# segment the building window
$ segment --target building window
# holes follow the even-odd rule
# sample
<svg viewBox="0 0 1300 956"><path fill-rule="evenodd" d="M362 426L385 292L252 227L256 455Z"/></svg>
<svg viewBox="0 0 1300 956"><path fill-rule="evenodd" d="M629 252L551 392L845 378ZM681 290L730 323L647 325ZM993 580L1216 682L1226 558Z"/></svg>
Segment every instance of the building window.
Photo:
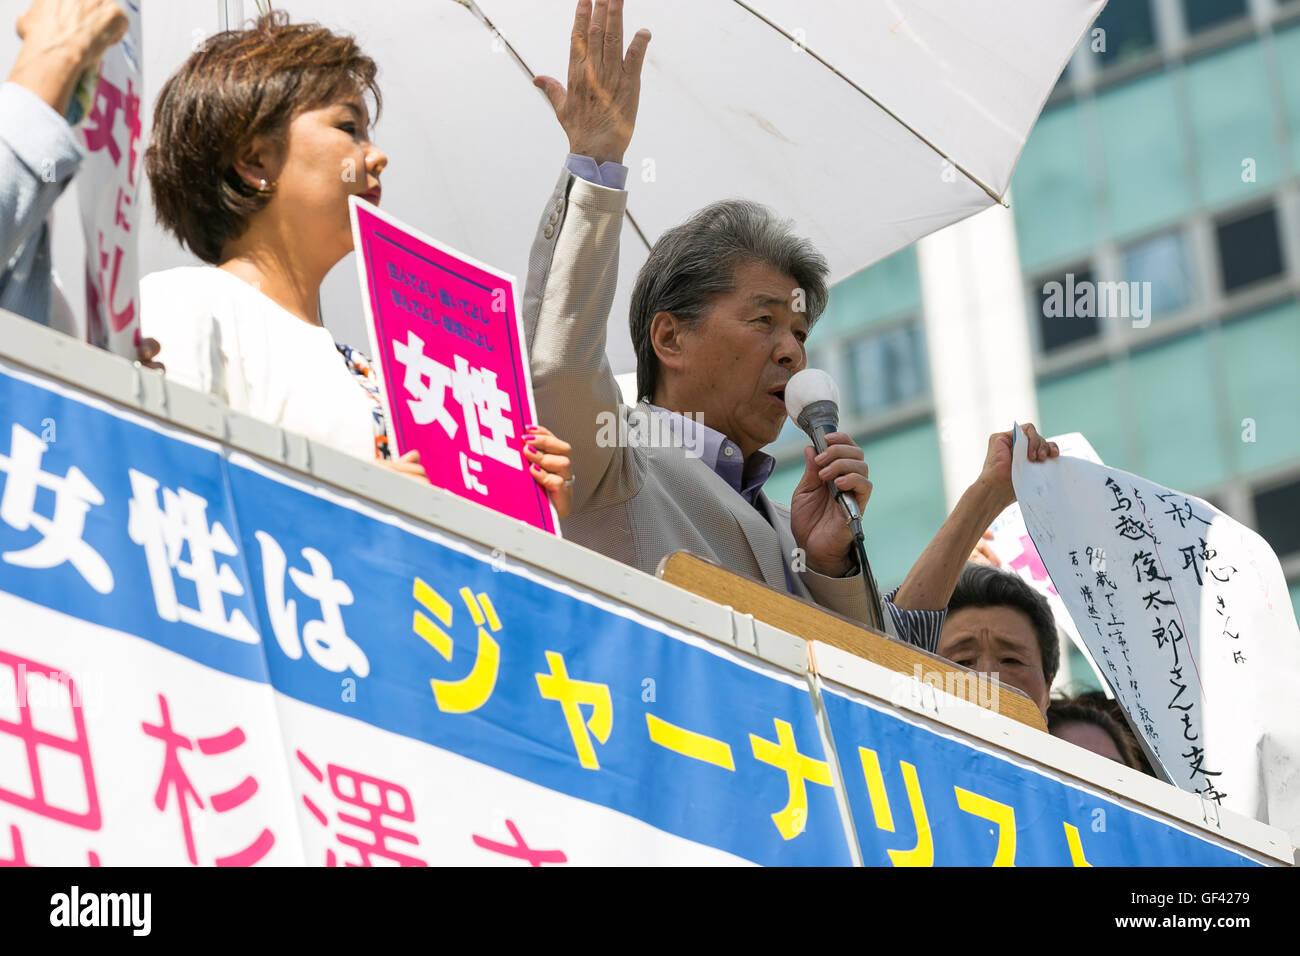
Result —
<svg viewBox="0 0 1300 956"><path fill-rule="evenodd" d="M1216 230L1219 258L1224 292L1227 293L1282 274L1283 270L1282 254L1276 210L1271 207L1244 217L1217 223Z"/></svg>
<svg viewBox="0 0 1300 956"><path fill-rule="evenodd" d="M1190 257L1186 239L1180 231L1157 236L1129 246L1122 253L1122 265L1125 280L1131 284L1138 283L1137 290L1142 308L1149 309L1148 317L1159 318L1178 312L1190 305L1196 297L1195 281L1189 263Z"/></svg>
<svg viewBox="0 0 1300 956"><path fill-rule="evenodd" d="M1014 174L1015 201L1011 205L1015 219L1021 265L1030 273L1054 263L1085 254L1098 238L1097 217L1098 197L1094 188L1095 174L1088 161L1088 142L1082 106L1073 103L1046 110L1035 125Z"/></svg>
<svg viewBox="0 0 1300 956"><path fill-rule="evenodd" d="M1150 0L1110 0L1085 37L1089 49L1103 66L1123 61L1151 50L1155 45L1155 32Z"/></svg>
<svg viewBox="0 0 1300 956"><path fill-rule="evenodd" d="M849 347L849 362L852 379L851 390L856 410L859 415L872 415L924 396L929 388L927 362L922 331L919 322L913 321L900 327L861 338Z"/></svg>
<svg viewBox="0 0 1300 956"><path fill-rule="evenodd" d="M1095 98L1097 128L1104 132L1097 145L1103 158L1104 192L1112 234L1118 237L1136 237L1186 217L1197 206L1197 194L1187 147L1188 141L1177 71L1163 71L1107 89Z"/></svg>
<svg viewBox="0 0 1300 956"><path fill-rule="evenodd" d="M1258 531L1280 558L1300 552L1300 478L1288 484L1255 494L1254 501Z"/></svg>
<svg viewBox="0 0 1300 956"><path fill-rule="evenodd" d="M1188 35L1193 35L1245 16L1247 12L1247 0L1184 0L1184 10Z"/></svg>
<svg viewBox="0 0 1300 956"><path fill-rule="evenodd" d="M1084 265L1065 273L1045 276L1033 286L1030 298L1032 313L1037 317L1040 333L1041 352L1048 353L1098 335L1100 329L1093 273L1090 267Z"/></svg>

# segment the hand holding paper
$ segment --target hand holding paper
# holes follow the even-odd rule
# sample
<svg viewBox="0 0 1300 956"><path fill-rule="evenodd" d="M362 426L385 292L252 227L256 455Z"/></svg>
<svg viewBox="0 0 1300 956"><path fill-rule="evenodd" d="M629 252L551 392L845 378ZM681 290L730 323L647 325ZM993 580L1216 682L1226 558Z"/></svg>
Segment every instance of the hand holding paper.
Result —
<svg viewBox="0 0 1300 956"><path fill-rule="evenodd" d="M545 426L531 425L525 427L524 447L523 452L530 465L530 471L538 485L545 489L559 518L564 519L570 514L572 507L574 480L570 455L573 449L569 444L555 436Z"/></svg>
<svg viewBox="0 0 1300 956"><path fill-rule="evenodd" d="M385 401L393 447L406 454L390 467L423 477L439 487L547 531L559 531L550 490L530 468L538 463L524 439L522 424L536 417L512 277L444 246L353 196L350 205L375 369ZM560 481L570 477L555 459L541 462L543 471L559 473ZM556 458L566 453L547 446Z"/></svg>
<svg viewBox="0 0 1300 956"><path fill-rule="evenodd" d="M1300 635L1279 561L1261 537L1204 502L1120 470L1069 457L1026 469L1027 449L1017 443L1013 467L1015 489L1028 532L1080 633L1147 748L1177 787L1200 793L1205 800L1288 830L1294 842L1300 835L1300 789L1294 781L1300 717L1295 688L1300 685Z"/></svg>
<svg viewBox="0 0 1300 956"><path fill-rule="evenodd" d="M993 434L989 440L988 451L983 469L976 483L988 489L995 501L999 502L999 510L1011 504L1016 499L1012 480L1013 430ZM1028 461L1044 461L1060 455L1059 447L1041 436L1033 424L1018 426L1022 433L1018 438L1026 444L1026 456Z"/></svg>
<svg viewBox="0 0 1300 956"><path fill-rule="evenodd" d="M935 536L912 567L893 600L896 606L910 610L943 608L947 606L962 571L985 530L1015 498L1012 482L1012 431L993 434L990 438L987 456L979 478L967 489ZM1031 448L1035 456L1045 463L1059 454L1059 449L1040 435L1031 423L1019 427L1022 434L1016 446Z"/></svg>
<svg viewBox="0 0 1300 956"><path fill-rule="evenodd" d="M30 89L60 114L65 111L78 77L96 64L107 50L122 39L130 23L119 4L110 0L79 0L61 3L56 0L35 0L16 23L17 34L25 42L8 80Z"/></svg>

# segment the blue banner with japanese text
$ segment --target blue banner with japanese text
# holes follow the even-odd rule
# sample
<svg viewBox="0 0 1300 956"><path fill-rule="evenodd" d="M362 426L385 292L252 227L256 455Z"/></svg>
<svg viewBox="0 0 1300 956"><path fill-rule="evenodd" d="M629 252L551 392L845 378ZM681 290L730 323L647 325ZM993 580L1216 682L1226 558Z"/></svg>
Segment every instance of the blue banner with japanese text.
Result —
<svg viewBox="0 0 1300 956"><path fill-rule="evenodd" d="M806 680L476 544L64 385L0 363L0 864L197 865L682 864L847 865L854 859L813 694ZM1242 864L1244 855L867 702L823 693L858 841L868 864ZM557 561L573 546L556 541Z"/></svg>
<svg viewBox="0 0 1300 956"><path fill-rule="evenodd" d="M492 857L547 862L737 862L818 865L848 864L850 856L806 682L340 493L58 386L13 373L0 374L0 555L0 586L23 624L0 640L6 690L20 716L0 727L22 749L40 738L42 721L67 726L51 738L63 759L57 769L21 758L0 771L0 823L36 833L56 859L63 839L41 826L93 806L85 843L107 862L292 861L300 839L308 862L492 862ZM81 695L102 683L117 718L138 709L138 720L92 720L90 701L35 700L24 685L36 674L65 676ZM106 854L118 831L148 826L170 835L151 856ZM82 636L58 654L38 632L64 628L71 617ZM233 678L247 685L199 711L192 703ZM89 640L115 645L111 664L80 652ZM54 772L80 763L81 779L55 782ZM198 783L211 762L215 793ZM122 760L141 764L138 776L120 773ZM223 742L189 733L181 718ZM44 796L6 803L8 793Z"/></svg>
<svg viewBox="0 0 1300 956"><path fill-rule="evenodd" d="M847 795L866 866L1254 866L1248 858L1133 808L1025 764L1013 762L961 738L882 707L859 695L824 688L822 694L844 775Z"/></svg>

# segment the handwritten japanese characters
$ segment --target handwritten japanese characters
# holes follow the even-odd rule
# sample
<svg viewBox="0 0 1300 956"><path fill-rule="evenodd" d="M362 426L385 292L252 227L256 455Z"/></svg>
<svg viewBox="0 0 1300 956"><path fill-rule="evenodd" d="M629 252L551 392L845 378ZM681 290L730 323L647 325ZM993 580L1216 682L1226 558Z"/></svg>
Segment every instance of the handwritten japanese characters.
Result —
<svg viewBox="0 0 1300 956"><path fill-rule="evenodd" d="M1074 622L1138 734L1175 786L1201 794L1204 800L1254 816L1281 765L1258 759L1258 743L1300 723L1293 686L1300 677L1300 638L1277 559L1260 537L1203 501L1119 470L1064 456L1039 468L1023 468L1024 445L1018 442L1012 477L1030 533ZM1300 822L1300 810L1294 798L1268 801L1270 821L1288 828Z"/></svg>

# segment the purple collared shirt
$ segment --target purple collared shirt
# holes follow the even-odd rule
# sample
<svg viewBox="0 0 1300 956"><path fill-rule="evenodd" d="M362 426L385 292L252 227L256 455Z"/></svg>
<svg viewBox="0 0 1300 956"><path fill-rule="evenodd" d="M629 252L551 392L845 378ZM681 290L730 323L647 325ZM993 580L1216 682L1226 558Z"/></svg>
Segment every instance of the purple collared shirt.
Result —
<svg viewBox="0 0 1300 956"><path fill-rule="evenodd" d="M773 472L776 461L764 452L755 451L746 462L737 445L720 432L680 414L654 405L649 406L654 412L667 418L675 434L682 438L684 446L698 453L701 460L722 478L770 523L770 518L758 505L758 497L763 485ZM899 588L895 588L884 597L884 603L901 639L932 652L936 653L947 610L903 610L891 601ZM782 562L788 592L796 593L790 565L783 553Z"/></svg>
<svg viewBox="0 0 1300 956"><path fill-rule="evenodd" d="M762 512L758 505L758 498L763 486L775 469L775 458L761 451L756 451L746 460L738 445L719 432L703 424L698 425L702 443L701 460L720 476L750 504ZM650 406L658 412L670 415L675 414L655 406Z"/></svg>
<svg viewBox="0 0 1300 956"><path fill-rule="evenodd" d="M770 518L758 504L758 498L763 486L774 470L775 458L761 451L756 451L746 460L738 445L720 432L702 423L658 406L649 405L655 413L666 417L675 433L683 437L685 446L699 453L700 460L725 481L771 524ZM791 570L783 554L782 561L787 589L790 593L796 593Z"/></svg>
<svg viewBox="0 0 1300 956"><path fill-rule="evenodd" d="M612 189L623 190L626 186L628 168L619 163L608 161L598 165L592 157L569 153L566 158L566 168L575 175L591 183Z"/></svg>

